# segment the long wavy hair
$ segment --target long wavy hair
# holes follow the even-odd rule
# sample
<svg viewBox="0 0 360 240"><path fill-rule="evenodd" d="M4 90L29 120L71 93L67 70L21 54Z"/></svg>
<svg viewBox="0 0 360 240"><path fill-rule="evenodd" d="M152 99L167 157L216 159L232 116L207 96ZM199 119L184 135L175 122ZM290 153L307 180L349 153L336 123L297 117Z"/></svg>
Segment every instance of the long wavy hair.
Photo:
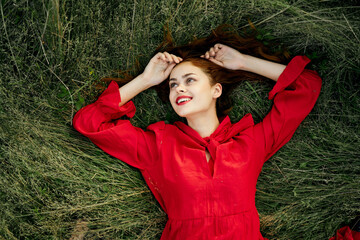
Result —
<svg viewBox="0 0 360 240"><path fill-rule="evenodd" d="M216 111L219 118L228 114L232 107L232 103L230 96L233 89L241 82L245 80L259 80L265 78L250 72L239 70L232 70L226 69L206 59L199 57L202 55L217 43L224 44L236 49L242 53L269 60L282 63L286 63L290 57L287 51L283 48L276 52L269 50L276 44L264 44L257 39L258 33L253 25L249 24L252 27L242 34L238 34L234 28L230 25L224 24L211 31L209 36L201 38L196 38L187 44L176 46L175 42L169 29L165 27L164 35L164 39L155 52L167 52L183 58L183 62L189 61L197 67L201 68L204 72L210 76L211 84L220 83L222 86L222 95L217 99L216 106ZM169 92L168 79L155 87L155 88L161 100L165 102L169 101ZM123 72L124 78L104 78L105 81L114 80L121 84L131 81L133 77Z"/></svg>

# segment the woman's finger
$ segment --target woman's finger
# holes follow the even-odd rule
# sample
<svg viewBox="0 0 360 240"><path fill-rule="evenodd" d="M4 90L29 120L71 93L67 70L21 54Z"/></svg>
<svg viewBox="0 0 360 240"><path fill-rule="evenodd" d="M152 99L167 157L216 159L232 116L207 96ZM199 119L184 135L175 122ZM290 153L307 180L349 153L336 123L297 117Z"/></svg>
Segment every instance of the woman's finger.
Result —
<svg viewBox="0 0 360 240"><path fill-rule="evenodd" d="M158 53L157 54L157 58L162 60L165 61L166 61L166 58L164 53L160 52Z"/></svg>
<svg viewBox="0 0 360 240"><path fill-rule="evenodd" d="M173 61L172 57L169 53L165 52L164 51L164 55L166 56L166 61L170 63L174 62Z"/></svg>
<svg viewBox="0 0 360 240"><path fill-rule="evenodd" d="M213 47L211 47L209 51L210 56L214 57L216 55L215 51Z"/></svg>
<svg viewBox="0 0 360 240"><path fill-rule="evenodd" d="M222 44L218 44L220 43L216 44L215 43L214 48L216 52L222 48Z"/></svg>
<svg viewBox="0 0 360 240"><path fill-rule="evenodd" d="M169 76L173 68L175 67L176 63L172 63L168 65L164 72L164 74L165 76Z"/></svg>
<svg viewBox="0 0 360 240"><path fill-rule="evenodd" d="M214 58L210 58L209 60L214 63L220 66L224 66L224 64L220 61Z"/></svg>
<svg viewBox="0 0 360 240"><path fill-rule="evenodd" d="M178 63L180 62L179 57L175 56L177 55L171 54L171 56L173 60L173 62Z"/></svg>
<svg viewBox="0 0 360 240"><path fill-rule="evenodd" d="M178 63L179 62L176 56L172 54L170 54L171 58L172 58L172 62Z"/></svg>
<svg viewBox="0 0 360 240"><path fill-rule="evenodd" d="M205 58L208 59L209 59L210 55L208 51L205 53Z"/></svg>

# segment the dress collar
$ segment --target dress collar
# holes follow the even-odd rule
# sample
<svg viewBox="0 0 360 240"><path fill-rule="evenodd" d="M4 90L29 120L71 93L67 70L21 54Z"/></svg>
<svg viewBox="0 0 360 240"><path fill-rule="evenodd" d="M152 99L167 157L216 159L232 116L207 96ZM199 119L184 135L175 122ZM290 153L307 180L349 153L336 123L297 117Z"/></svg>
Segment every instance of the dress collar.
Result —
<svg viewBox="0 0 360 240"><path fill-rule="evenodd" d="M212 159L216 159L217 155L217 147L222 143L227 141L244 130L254 125L254 122L251 114L249 113L243 117L240 121L234 124L231 123L229 116L226 116L221 122L215 131L208 137L203 138L193 129L184 123L180 122L173 123L182 131L196 142L207 149L211 155Z"/></svg>
<svg viewBox="0 0 360 240"><path fill-rule="evenodd" d="M234 124L231 123L229 116L224 117L221 121L219 125L215 131L208 137L203 138L193 129L184 123L179 121L174 123L179 129L199 143L206 146L210 139L216 140L217 142L222 143L227 141L244 130L254 125L254 122L251 114L249 113L244 116L241 120Z"/></svg>

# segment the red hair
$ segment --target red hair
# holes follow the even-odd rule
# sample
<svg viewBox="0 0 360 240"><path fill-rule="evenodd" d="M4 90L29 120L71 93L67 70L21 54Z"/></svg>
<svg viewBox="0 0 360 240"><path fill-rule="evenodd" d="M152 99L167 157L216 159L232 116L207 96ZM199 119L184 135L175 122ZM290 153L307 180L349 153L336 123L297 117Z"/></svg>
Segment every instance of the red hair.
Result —
<svg viewBox="0 0 360 240"><path fill-rule="evenodd" d="M258 75L250 72L238 70L229 70L200 57L202 55L217 43L220 43L231 47L245 54L277 62L285 63L290 57L288 53L283 49L277 52L271 52L269 46L266 46L256 38L257 32L251 23L252 28L250 32L240 35L229 25L221 25L212 31L210 35L203 38L195 39L187 44L176 46L168 28L164 32L164 40L156 50L156 52L168 52L184 59L182 62L189 61L196 66L202 69L205 73L209 75L213 84L218 83L222 84L222 94L217 100L216 110L219 117L223 116L228 114L232 107L230 95L235 86L244 80L255 80L264 79L264 77ZM169 93L168 81L166 80L155 87L160 98L165 102L169 101L168 97ZM120 73L125 77L121 78L105 78L101 80L107 81L114 80L121 84L124 84L132 80L132 76L127 74L127 70Z"/></svg>
<svg viewBox="0 0 360 240"><path fill-rule="evenodd" d="M255 80L264 79L264 77L258 75L250 72L238 70L232 70L226 69L206 59L199 57L202 55L217 43L221 43L236 49L242 53L277 62L286 62L290 56L285 50L271 54L269 48L256 39L256 33L255 29L252 33L241 36L235 32L230 25L222 25L211 32L209 36L204 38L196 39L187 44L179 46L176 46L169 32L165 35L163 43L158 47L157 51L165 51L185 59L182 62L189 61L194 65L202 69L205 73L209 75L212 81L211 85L219 82L222 86L222 94L217 100L216 108L217 114L220 117L228 114L232 107L230 95L235 86L244 80ZM167 80L157 86L155 86L159 96L164 101L168 101L169 89Z"/></svg>

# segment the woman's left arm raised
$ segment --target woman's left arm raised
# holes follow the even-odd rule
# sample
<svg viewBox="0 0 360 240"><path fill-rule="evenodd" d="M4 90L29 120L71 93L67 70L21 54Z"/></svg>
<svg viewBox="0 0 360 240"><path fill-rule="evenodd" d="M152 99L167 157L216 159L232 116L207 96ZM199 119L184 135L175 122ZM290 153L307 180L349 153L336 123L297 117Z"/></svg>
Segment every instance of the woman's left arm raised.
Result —
<svg viewBox="0 0 360 240"><path fill-rule="evenodd" d="M258 149L263 151L264 161L268 159L280 148L289 141L300 124L310 112L315 104L320 92L322 81L316 72L311 70L305 69L305 67L310 61L306 56L297 56L293 58L287 66L247 55L241 53L234 49L222 44L217 44L202 56L223 67L234 70L243 70L255 73L276 81L276 83L273 88L269 93L269 99L274 101L272 108L262 121L254 126L254 134Z"/></svg>
<svg viewBox="0 0 360 240"><path fill-rule="evenodd" d="M215 44L211 49L201 56L225 68L233 70L241 70L255 73L275 81L277 80L286 67L286 65L281 64L262 59L248 55L240 53L240 52L228 46L221 44Z"/></svg>

